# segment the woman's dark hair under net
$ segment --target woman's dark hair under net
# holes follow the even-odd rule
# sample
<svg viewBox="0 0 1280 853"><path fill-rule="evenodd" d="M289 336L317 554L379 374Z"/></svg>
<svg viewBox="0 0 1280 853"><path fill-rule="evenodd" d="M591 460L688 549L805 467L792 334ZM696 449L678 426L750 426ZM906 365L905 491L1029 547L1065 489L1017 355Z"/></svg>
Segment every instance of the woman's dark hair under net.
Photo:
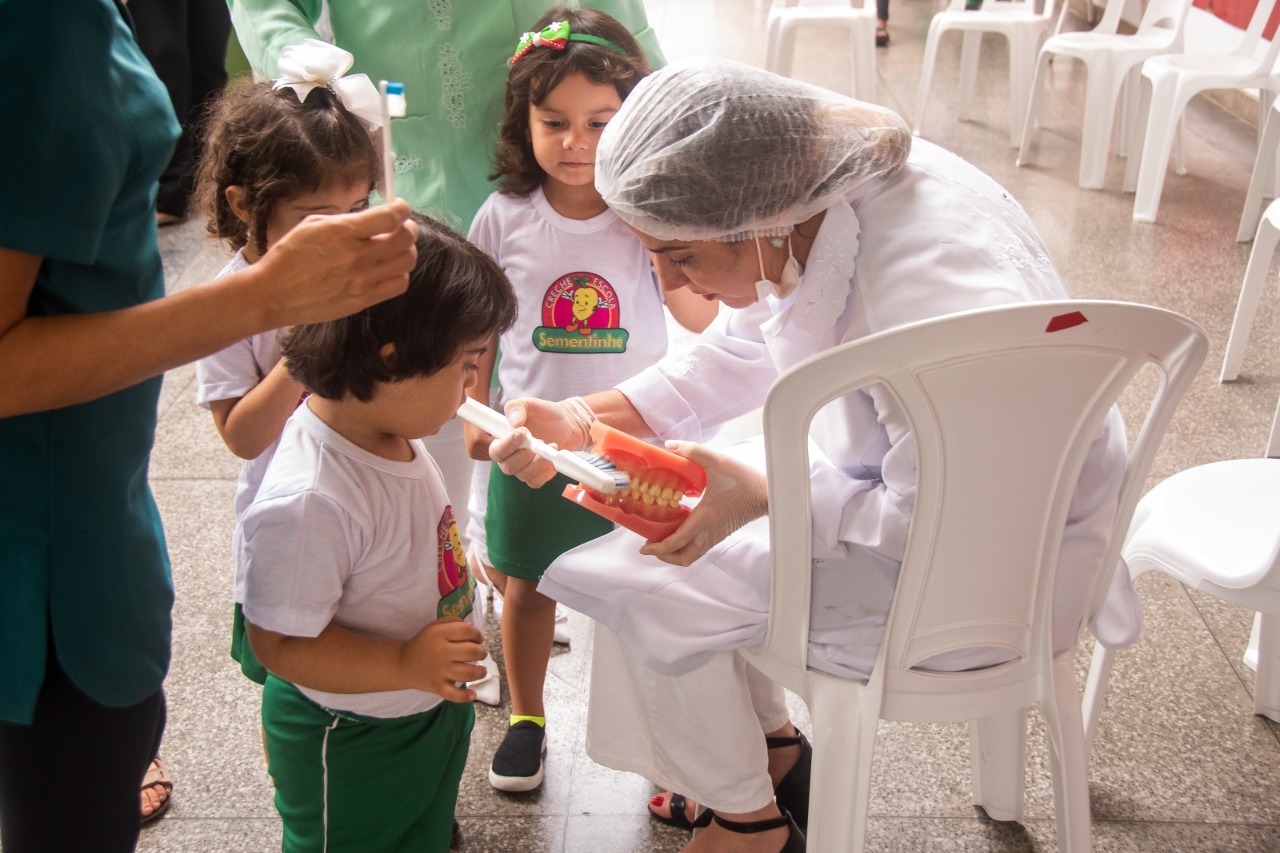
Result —
<svg viewBox="0 0 1280 853"><path fill-rule="evenodd" d="M516 296L501 270L489 256L437 220L415 213L413 218L418 224L417 261L406 292L340 320L294 327L281 343L290 375L310 391L327 399L341 399L349 394L362 402L372 400L378 384L437 372L454 360L464 345L498 335L516 320ZM391 365L383 359L381 350L389 342L396 350Z"/></svg>

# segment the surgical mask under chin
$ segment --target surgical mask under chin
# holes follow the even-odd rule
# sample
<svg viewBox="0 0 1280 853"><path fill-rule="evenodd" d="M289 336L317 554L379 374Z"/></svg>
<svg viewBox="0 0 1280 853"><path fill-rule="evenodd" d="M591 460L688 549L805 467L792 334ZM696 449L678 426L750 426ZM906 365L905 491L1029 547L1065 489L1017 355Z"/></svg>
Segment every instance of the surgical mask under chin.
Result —
<svg viewBox="0 0 1280 853"><path fill-rule="evenodd" d="M788 235L787 242L788 258L784 265L779 284L769 280L764 270L763 259L759 238L754 239L757 250L761 278L755 285L758 300L763 301L770 295L781 298L792 292L798 284L800 272L799 264L792 251L791 242Z"/></svg>

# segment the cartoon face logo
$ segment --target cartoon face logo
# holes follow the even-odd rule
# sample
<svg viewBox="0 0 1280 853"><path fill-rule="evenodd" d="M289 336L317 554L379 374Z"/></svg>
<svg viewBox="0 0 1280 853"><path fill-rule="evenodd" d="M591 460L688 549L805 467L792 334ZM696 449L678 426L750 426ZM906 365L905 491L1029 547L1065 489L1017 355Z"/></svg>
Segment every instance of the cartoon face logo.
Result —
<svg viewBox="0 0 1280 853"><path fill-rule="evenodd" d="M592 287L588 286L580 286L572 293L572 314L575 320L566 327L566 331L572 332L581 329L581 334L589 334L587 327L589 320L594 313L600 301L599 292Z"/></svg>
<svg viewBox="0 0 1280 853"><path fill-rule="evenodd" d="M474 596L475 581L469 570L461 540L451 507L447 505L437 526L437 578L440 601L437 606L437 615L464 618L471 612Z"/></svg>
<svg viewBox="0 0 1280 853"><path fill-rule="evenodd" d="M534 347L543 352L597 354L625 352L629 333L622 327L618 296L611 284L595 273L580 271L560 276L549 287L542 300L542 322L533 332Z"/></svg>

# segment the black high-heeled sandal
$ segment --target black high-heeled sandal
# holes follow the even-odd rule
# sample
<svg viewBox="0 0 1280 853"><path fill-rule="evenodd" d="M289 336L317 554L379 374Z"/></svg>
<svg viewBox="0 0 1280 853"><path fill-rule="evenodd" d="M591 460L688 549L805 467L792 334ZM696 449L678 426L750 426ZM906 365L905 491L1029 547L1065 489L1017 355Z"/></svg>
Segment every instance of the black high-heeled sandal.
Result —
<svg viewBox="0 0 1280 853"><path fill-rule="evenodd" d="M802 831L807 830L809 811L810 782L813 748L801 730L797 729L797 735L790 737L766 737L767 750L799 745L801 752L798 761L783 778L775 789L776 802L782 810L789 813ZM654 811L651 802L648 806L650 815L661 822L683 829L704 828L710 821L710 810L702 810L692 822L685 815L687 800L682 794L672 792L669 803L670 817L665 817Z"/></svg>
<svg viewBox="0 0 1280 853"><path fill-rule="evenodd" d="M775 790L776 801L781 809L792 816L800 829L807 830L809 811L810 785L813 749L806 737L798 729L795 737L766 737L766 745L768 749L775 749L798 745L800 749L800 756L797 762L780 781Z"/></svg>
<svg viewBox="0 0 1280 853"><path fill-rule="evenodd" d="M705 810L694 823L695 828L703 828L713 821L728 831L740 834L752 834L784 827L789 827L788 839L779 853L805 853L806 847L805 836L790 813L784 808L780 807L781 817L749 822L743 822L727 820L711 810Z"/></svg>

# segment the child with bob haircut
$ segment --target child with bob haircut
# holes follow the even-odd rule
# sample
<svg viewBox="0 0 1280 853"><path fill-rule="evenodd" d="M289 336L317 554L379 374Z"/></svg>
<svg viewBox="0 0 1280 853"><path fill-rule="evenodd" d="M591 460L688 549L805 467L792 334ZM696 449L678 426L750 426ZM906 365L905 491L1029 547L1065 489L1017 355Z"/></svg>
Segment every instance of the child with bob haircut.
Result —
<svg viewBox="0 0 1280 853"><path fill-rule="evenodd" d="M500 188L481 206L468 237L496 260L519 295L518 323L502 337L495 392L502 401L529 395L556 400L609 387L659 360L668 350L664 301L682 324L698 332L714 317L717 305L688 293L664 295L656 281L647 251L605 204L593 184L596 144L606 124L649 69L641 48L625 26L600 10L557 8L550 9L517 44L507 82L504 117L493 175ZM547 739L543 691L554 631L555 602L537 591L538 580L557 555L612 530L612 523L562 498L563 476L536 491L493 467L490 473L485 520L486 572L504 596L502 619L503 646L512 704L509 729L492 762L488 780L497 789L511 792L530 791L542 783ZM473 458L487 461L490 436L469 425L465 426ZM471 395L487 403L495 364L490 352Z"/></svg>
<svg viewBox="0 0 1280 853"><path fill-rule="evenodd" d="M204 151L197 177L196 202L206 215L206 230L236 252L218 277L257 263L281 237L307 217L365 210L380 172L380 157L365 123L345 107L342 98L327 85L316 85L301 99L293 87L242 81L213 105L204 127ZM196 403L211 412L218 432L231 452L243 459L234 502L236 524L231 551L237 558L231 655L246 676L259 684L265 683L266 671L255 658L246 637L243 617L244 575L238 560L242 518L256 493L285 423L301 400L305 389L289 376L278 341L287 330L281 329L255 335L196 362Z"/></svg>
<svg viewBox="0 0 1280 853"><path fill-rule="evenodd" d="M244 612L253 649L270 673L263 691L262 715L276 806L284 821L283 850L444 851L449 847L457 796L474 719L473 692L460 684L483 677L485 649L472 607L475 589L440 472L421 440L453 418L493 337L512 323L516 305L511 287L493 261L442 224L417 216L419 258L406 293L339 321L295 327L281 343L291 376L313 393L290 417L253 504L245 515L242 547L246 572Z"/></svg>

